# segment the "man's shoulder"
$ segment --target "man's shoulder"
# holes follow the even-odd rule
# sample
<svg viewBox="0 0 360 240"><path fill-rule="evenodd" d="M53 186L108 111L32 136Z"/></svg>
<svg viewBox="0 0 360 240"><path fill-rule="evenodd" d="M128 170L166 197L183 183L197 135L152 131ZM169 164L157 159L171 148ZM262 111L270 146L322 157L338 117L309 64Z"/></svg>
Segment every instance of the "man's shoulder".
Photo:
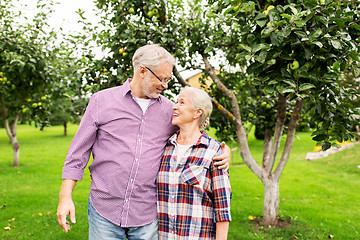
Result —
<svg viewBox="0 0 360 240"><path fill-rule="evenodd" d="M122 92L122 87L124 86L118 86L114 87L103 89L93 94L92 97L97 98L106 98L110 97L114 94L118 95L118 94Z"/></svg>
<svg viewBox="0 0 360 240"><path fill-rule="evenodd" d="M171 108L174 104L175 103L166 97L162 95L160 95L160 97L161 101L167 105L171 106Z"/></svg>

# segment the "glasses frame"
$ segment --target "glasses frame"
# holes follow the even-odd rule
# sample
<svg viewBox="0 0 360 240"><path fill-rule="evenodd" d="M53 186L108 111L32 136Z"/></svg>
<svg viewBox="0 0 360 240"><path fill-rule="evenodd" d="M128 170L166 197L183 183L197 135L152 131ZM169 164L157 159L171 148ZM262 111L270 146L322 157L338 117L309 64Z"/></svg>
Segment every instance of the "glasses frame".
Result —
<svg viewBox="0 0 360 240"><path fill-rule="evenodd" d="M168 84L170 80L171 79L165 80L161 80L149 67L145 66L144 67L152 73L162 84Z"/></svg>

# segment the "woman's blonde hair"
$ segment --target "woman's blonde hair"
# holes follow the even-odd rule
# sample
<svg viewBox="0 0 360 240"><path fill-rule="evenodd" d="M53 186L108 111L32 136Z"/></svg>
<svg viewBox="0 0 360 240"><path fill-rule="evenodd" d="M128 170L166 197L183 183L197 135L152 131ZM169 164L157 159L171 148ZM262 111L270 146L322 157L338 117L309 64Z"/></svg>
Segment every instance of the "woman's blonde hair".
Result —
<svg viewBox="0 0 360 240"><path fill-rule="evenodd" d="M207 128L210 124L210 115L212 111L213 108L211 99L209 95L203 90L198 88L190 87L186 87L181 89L180 93L185 92L190 92L192 93L192 97L191 101L194 109L197 110L202 109L203 111L199 121L199 126L202 130Z"/></svg>

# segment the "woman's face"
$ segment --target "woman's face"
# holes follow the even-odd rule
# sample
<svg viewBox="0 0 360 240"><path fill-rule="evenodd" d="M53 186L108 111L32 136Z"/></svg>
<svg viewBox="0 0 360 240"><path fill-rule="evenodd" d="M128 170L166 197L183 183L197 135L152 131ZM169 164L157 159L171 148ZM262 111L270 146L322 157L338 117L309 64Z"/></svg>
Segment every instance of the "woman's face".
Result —
<svg viewBox="0 0 360 240"><path fill-rule="evenodd" d="M173 115L172 124L175 125L182 126L188 124L192 124L195 120L197 118L196 115L197 112L194 108L192 102L192 95L193 93L189 91L186 91L181 93L178 97L177 103L173 106Z"/></svg>

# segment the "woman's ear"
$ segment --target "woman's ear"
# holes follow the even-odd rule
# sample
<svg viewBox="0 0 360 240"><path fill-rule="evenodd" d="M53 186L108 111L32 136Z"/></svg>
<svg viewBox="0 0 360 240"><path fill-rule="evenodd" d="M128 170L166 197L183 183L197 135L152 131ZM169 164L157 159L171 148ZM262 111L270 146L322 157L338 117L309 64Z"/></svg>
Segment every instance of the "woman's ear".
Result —
<svg viewBox="0 0 360 240"><path fill-rule="evenodd" d="M194 119L199 118L200 118L203 112L203 109L200 109L196 110L194 115Z"/></svg>

